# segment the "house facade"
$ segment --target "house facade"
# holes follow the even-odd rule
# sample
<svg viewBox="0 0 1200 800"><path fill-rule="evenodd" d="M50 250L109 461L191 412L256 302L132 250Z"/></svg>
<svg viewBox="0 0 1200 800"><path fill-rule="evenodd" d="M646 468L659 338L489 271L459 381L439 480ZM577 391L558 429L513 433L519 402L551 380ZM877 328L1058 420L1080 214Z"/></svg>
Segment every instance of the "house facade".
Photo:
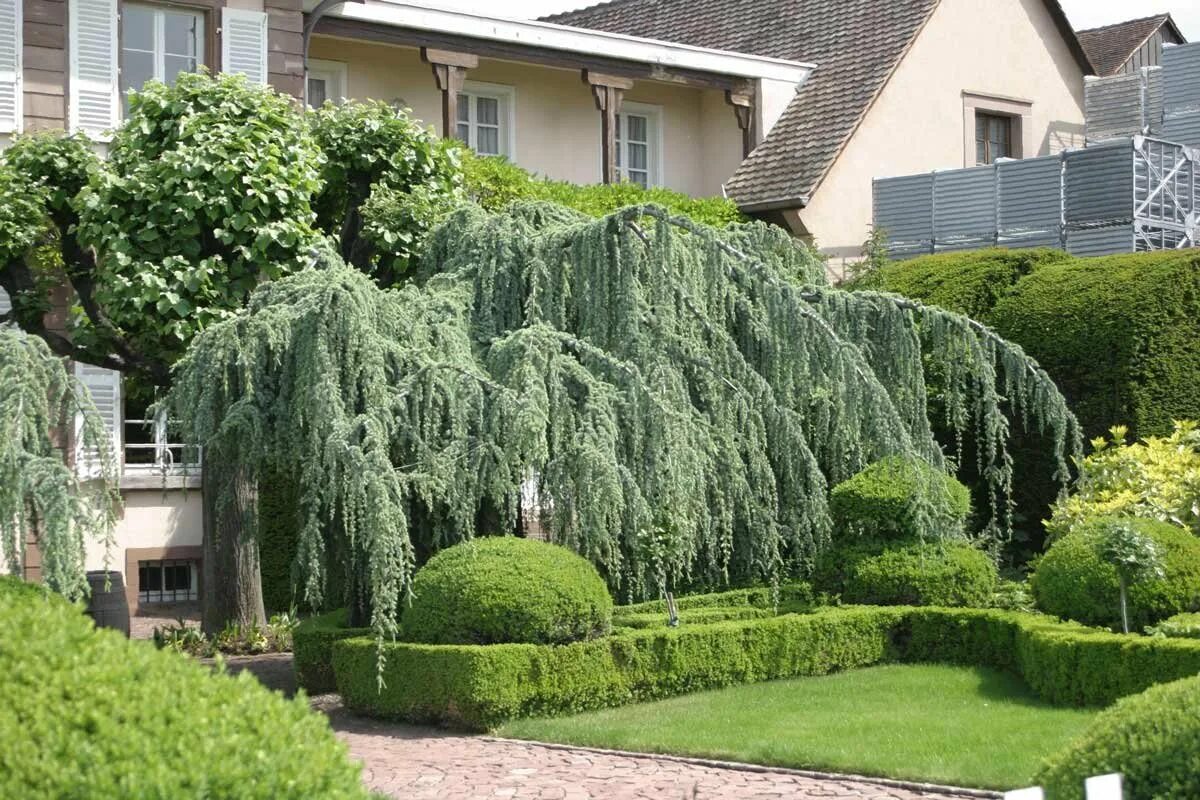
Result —
<svg viewBox="0 0 1200 800"><path fill-rule="evenodd" d="M748 15L742 2L719 0L698 4L682 0L617 0L591 8L550 17L551 21L615 31L641 30L644 35L810 61L818 65L772 130L725 186L744 211L780 222L830 256L832 273L846 260L859 258L872 221L872 181L873 177L969 166L1002 158L1050 154L1085 143L1083 78L1094 71L1056 0L847 0L835 4L818 0L764 0Z"/></svg>
<svg viewBox="0 0 1200 800"><path fill-rule="evenodd" d="M443 135L459 138L481 153L503 155L536 173L582 183L625 180L701 195L715 195L778 119L813 68L805 62L536 22L508 20L385 0L337 3L293 0L0 0L0 147L18 133L57 129L86 132L101 148L110 131L122 123L128 91L199 68L243 74L311 106L348 97L383 100L405 108ZM77 363L75 373L89 389L114 439L124 506L109 567L123 573L130 609L153 614L164 605L195 602L201 589L202 495L200 453L177 442L169 419L150 419L145 402L128 393L119 372ZM85 563L89 570L106 567L104 546L90 542ZM25 563L27 577L37 578L40 564L36 547L30 546ZM92 454L75 452L76 467L86 472ZM8 299L0 289L0 316L9 310Z"/></svg>

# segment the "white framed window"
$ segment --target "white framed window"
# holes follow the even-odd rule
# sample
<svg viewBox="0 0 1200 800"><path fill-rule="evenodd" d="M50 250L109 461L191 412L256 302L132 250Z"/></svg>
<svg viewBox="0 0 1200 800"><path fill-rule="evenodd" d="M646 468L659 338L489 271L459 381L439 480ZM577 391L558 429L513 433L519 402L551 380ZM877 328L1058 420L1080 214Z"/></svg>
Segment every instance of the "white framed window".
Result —
<svg viewBox="0 0 1200 800"><path fill-rule="evenodd" d="M457 137L480 155L500 155L512 159L515 152L515 89L510 86L473 82L466 82L458 100Z"/></svg>
<svg viewBox="0 0 1200 800"><path fill-rule="evenodd" d="M661 158L662 112L661 107L629 102L624 102L621 107L621 112L617 117L616 142L616 166L620 178L647 188L661 185Z"/></svg>
<svg viewBox="0 0 1200 800"><path fill-rule="evenodd" d="M342 62L309 59L306 80L306 103L311 108L319 108L328 100L340 105L348 96L347 85L348 66Z"/></svg>
<svg viewBox="0 0 1200 800"><path fill-rule="evenodd" d="M129 91L139 91L146 82L155 79L170 85L181 72L194 72L204 64L205 40L205 13L170 7L158 7L127 4L122 7L121 15L119 88L122 100L122 112L128 114Z"/></svg>
<svg viewBox="0 0 1200 800"><path fill-rule="evenodd" d="M196 560L173 559L172 560L138 561L138 599L140 603L174 603L198 600L198 565Z"/></svg>

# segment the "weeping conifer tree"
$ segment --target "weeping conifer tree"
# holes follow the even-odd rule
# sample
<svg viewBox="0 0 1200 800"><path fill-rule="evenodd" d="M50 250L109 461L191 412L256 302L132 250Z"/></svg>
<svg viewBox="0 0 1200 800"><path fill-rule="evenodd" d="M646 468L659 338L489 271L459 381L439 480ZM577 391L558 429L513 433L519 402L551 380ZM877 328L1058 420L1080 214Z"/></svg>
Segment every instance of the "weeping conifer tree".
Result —
<svg viewBox="0 0 1200 800"><path fill-rule="evenodd" d="M395 633L395 612L407 590L417 551L425 553L478 533L483 509L502 530L515 524L525 496L537 495L544 530L595 563L621 598L643 598L684 583L776 578L803 570L831 538L827 489L878 459L899 454L950 471L968 439L993 497L986 535L1001 538L1010 525L1012 468L1006 445L1013 423L1045 432L1065 486L1068 458L1081 447L1078 425L1051 381L1020 349L966 318L891 295L841 292L826 285L821 262L778 229L756 224L715 231L645 205L596 220L547 204L516 204L502 214L462 208L435 232L412 282L385 292L327 251L316 255L317 268L261 287L245 312L202 333L176 371L170 402L195 441L235 449L242 469L296 475L302 523L296 565L308 603L324 603L330 570L339 570L352 607L368 610L378 635ZM926 397L935 374L941 415L959 445L947 456L935 438ZM919 507L929 537L946 536Z"/></svg>
<svg viewBox="0 0 1200 800"><path fill-rule="evenodd" d="M111 440L87 390L67 370L42 339L8 326L0 326L0 559L4 566L0 573L21 574L26 542L32 538L41 553L41 579L51 588L73 599L86 596L85 555L87 537L95 537L110 553L113 546L112 532L120 505ZM84 462L79 470L67 465L61 450L71 425Z"/></svg>

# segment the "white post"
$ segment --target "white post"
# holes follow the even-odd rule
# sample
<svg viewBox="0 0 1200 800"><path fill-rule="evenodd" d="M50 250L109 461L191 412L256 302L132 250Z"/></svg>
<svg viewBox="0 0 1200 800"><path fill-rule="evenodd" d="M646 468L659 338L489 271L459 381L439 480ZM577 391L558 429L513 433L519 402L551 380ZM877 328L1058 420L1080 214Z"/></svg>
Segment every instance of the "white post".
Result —
<svg viewBox="0 0 1200 800"><path fill-rule="evenodd" d="M1041 786L1023 789L1006 792L1003 796L1003 800L1044 800L1044 794Z"/></svg>
<svg viewBox="0 0 1200 800"><path fill-rule="evenodd" d="M1090 778L1085 781L1085 792L1087 800L1123 800L1123 783L1121 774L1109 774Z"/></svg>

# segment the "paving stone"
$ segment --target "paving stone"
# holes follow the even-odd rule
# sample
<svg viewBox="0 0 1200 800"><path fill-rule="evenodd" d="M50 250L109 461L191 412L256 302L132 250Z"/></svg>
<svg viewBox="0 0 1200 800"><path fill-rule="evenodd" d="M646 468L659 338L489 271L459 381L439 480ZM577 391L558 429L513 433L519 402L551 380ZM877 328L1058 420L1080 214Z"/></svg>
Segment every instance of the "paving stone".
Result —
<svg viewBox="0 0 1200 800"><path fill-rule="evenodd" d="M441 800L678 800L964 800L976 795L917 791L883 785L869 781L818 778L777 771L748 771L651 756L635 757L461 735L439 730L358 718L339 706L335 699L315 698L314 706L327 712L339 737L348 744L352 756L365 764L364 780L370 788L396 798L435 796Z"/></svg>

